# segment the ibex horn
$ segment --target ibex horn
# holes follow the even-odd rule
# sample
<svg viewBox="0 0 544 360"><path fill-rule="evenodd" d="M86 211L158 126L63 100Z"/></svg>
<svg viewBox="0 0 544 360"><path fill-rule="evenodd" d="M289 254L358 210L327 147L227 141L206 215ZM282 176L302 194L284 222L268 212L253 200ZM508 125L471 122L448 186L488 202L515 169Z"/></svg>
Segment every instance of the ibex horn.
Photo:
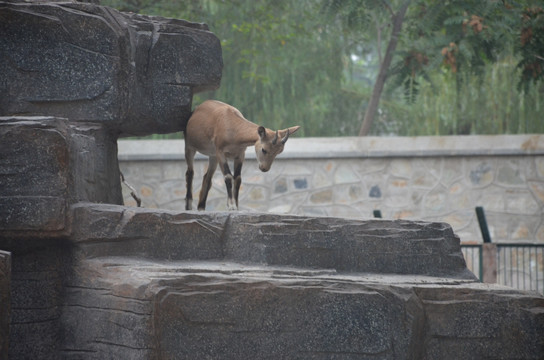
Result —
<svg viewBox="0 0 544 360"><path fill-rule="evenodd" d="M276 145L278 138L278 130L276 130L276 133L274 139L272 140L272 144L275 145Z"/></svg>
<svg viewBox="0 0 544 360"><path fill-rule="evenodd" d="M288 139L290 134L289 129L287 129L287 133L285 137L281 140L282 144L285 144Z"/></svg>

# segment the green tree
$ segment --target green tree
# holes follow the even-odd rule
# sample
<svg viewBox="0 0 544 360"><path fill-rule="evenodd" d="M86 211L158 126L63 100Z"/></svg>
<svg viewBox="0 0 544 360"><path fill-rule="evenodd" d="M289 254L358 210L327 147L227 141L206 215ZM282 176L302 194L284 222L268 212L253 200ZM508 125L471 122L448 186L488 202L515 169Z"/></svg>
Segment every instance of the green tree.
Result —
<svg viewBox="0 0 544 360"><path fill-rule="evenodd" d="M230 103L240 109L248 119L271 128L283 128L297 124L303 126L298 134L306 136L349 135L355 131L347 119L355 118L352 114L351 97L346 96L342 86L344 77L344 46L339 29L327 23L319 12L319 0L286 1L244 0L195 0L184 3L161 1L134 0L130 1L110 0L101 2L124 10L185 19L207 23L212 31L221 39L224 65L221 87L216 91L195 96L195 105L210 97Z"/></svg>
<svg viewBox="0 0 544 360"><path fill-rule="evenodd" d="M102 0L102 4L116 7L122 10L178 18L207 23L222 42L224 67L221 87L216 92L195 95L194 105L210 97L227 102L237 107L251 120L271 128L282 128L296 124L303 125L297 136L342 136L359 134L366 119L363 133L377 135L392 135L499 134L503 133L544 132L544 124L541 120L543 97L543 5L537 1L448 0L302 0L298 1L240 0L191 0L182 2L162 0Z"/></svg>
<svg viewBox="0 0 544 360"><path fill-rule="evenodd" d="M405 0L401 2L397 2L397 6L388 0L374 1L357 0L353 1L331 0L324 1L324 8L330 13L342 14L344 22L349 30L366 31L373 22L376 24L377 45L379 60L379 70L378 75L375 81L371 97L366 109L359 132L359 136L363 136L368 135L374 118L378 108L379 103L395 52L406 13L411 1ZM390 20L391 31L389 37L387 48L383 57L381 53L381 43L383 24L379 19L383 19L388 13ZM369 18L375 21L368 21Z"/></svg>
<svg viewBox="0 0 544 360"><path fill-rule="evenodd" d="M454 111L459 119L464 117L460 93L464 86L466 74L482 78L486 68L512 54L520 56L518 66L523 70L520 82L527 92L529 83L537 83L542 79L544 71L543 54L543 11L538 2L530 1L517 2L472 0L454 1L415 0L411 1L365 0L342 1L338 0L323 0L323 7L327 13L334 15L348 33L369 32L374 34L379 60L379 72L358 135L367 135L373 122L387 77L393 78L391 88L403 87L405 99L410 103L415 101L422 81L431 81L431 75L444 69L452 73L457 90L452 99L457 105ZM390 30L383 34L381 24L373 32L370 19L383 19L388 13L390 18L387 23ZM470 132L470 124L456 120L455 131L460 134ZM381 43L385 37L388 44L385 56L381 56ZM521 42L521 46L516 45L517 40Z"/></svg>

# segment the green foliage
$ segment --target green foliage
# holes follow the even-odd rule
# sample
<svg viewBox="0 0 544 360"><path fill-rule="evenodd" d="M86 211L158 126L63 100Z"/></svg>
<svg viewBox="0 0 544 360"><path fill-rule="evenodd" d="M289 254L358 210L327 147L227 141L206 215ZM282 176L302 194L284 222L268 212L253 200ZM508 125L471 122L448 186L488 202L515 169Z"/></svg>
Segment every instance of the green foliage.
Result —
<svg viewBox="0 0 544 360"><path fill-rule="evenodd" d="M544 4L539 6L526 6L521 15L522 23L521 28L519 45L518 50L521 55L522 59L518 64L518 68L522 69L522 74L520 84L527 91L530 83L536 84L544 79Z"/></svg>
<svg viewBox="0 0 544 360"><path fill-rule="evenodd" d="M325 132L342 135L335 131L331 118L335 117L335 100L341 90L342 82L341 46L334 32L334 28L328 27L319 22L299 22L314 13L314 1L300 1L295 4L287 1L263 1L241 0L236 7L223 2L218 11L222 16L232 20L221 25L221 29L212 29L215 33L228 40L223 41L224 70L221 88L210 96L237 106L248 119L271 128L283 128L297 124L302 125L301 134L308 136L317 136Z"/></svg>
<svg viewBox="0 0 544 360"><path fill-rule="evenodd" d="M525 133L544 133L544 121L540 121L544 103L542 92L536 85L530 84L526 92L519 92L515 85L519 78L519 71L516 71L516 60L512 57L504 57L496 63L485 68L484 73L474 77L469 73L454 74L444 69L438 72L433 73L429 81L420 79L419 94L413 103L388 101L383 104L383 117L396 119L394 122L377 122L381 126L380 133L401 134L411 136L426 135L508 134ZM402 96L397 89L388 95L392 98ZM459 83L455 82L455 77L462 77Z"/></svg>
<svg viewBox="0 0 544 360"><path fill-rule="evenodd" d="M220 39L223 51L224 67L221 87L216 91L195 95L195 105L210 97L235 105L250 120L273 129L301 124L300 136L353 136L357 134L390 33L391 13L405 0L276 0L191 0L182 2L166 0L102 0L101 4L127 11L205 22ZM448 0L413 0L408 10L378 114L371 131L372 135L426 135L519 133L544 132L542 119L544 63L544 11L538 1ZM179 135L156 135L161 139Z"/></svg>
<svg viewBox="0 0 544 360"><path fill-rule="evenodd" d="M352 106L345 106L350 100L342 97L345 57L339 29L325 23L319 13L317 0L303 0L295 2L284 0L275 1L235 0L213 1L194 1L180 5L174 10L170 1L152 2L141 0L140 12L187 19L191 21L205 22L221 40L224 64L221 88L216 91L195 96L195 105L211 97L236 106L250 120L273 129L301 125L300 136L350 135L347 125L337 126L347 119L354 119ZM128 5L124 3L122 9L135 9L139 5L134 3ZM118 6L120 0L111 0L111 5Z"/></svg>
<svg viewBox="0 0 544 360"><path fill-rule="evenodd" d="M409 135L428 134L442 135L453 134L491 134L529 132L542 132L543 126L537 111L544 89L540 81L544 75L544 59L537 54L544 54L544 11L541 3L529 1L512 2L471 0L442 2L426 0L413 1L404 27L401 50L397 52L396 62L390 70L391 79L388 85L388 99L382 103L382 118L386 115L395 119L382 121L387 133L397 133ZM429 97L438 111L433 111L421 97ZM383 127L374 129L374 133L384 131ZM521 86L516 90L512 85L519 82ZM404 104L395 101L403 98ZM515 46L521 41L522 47ZM408 113L411 119L404 118Z"/></svg>

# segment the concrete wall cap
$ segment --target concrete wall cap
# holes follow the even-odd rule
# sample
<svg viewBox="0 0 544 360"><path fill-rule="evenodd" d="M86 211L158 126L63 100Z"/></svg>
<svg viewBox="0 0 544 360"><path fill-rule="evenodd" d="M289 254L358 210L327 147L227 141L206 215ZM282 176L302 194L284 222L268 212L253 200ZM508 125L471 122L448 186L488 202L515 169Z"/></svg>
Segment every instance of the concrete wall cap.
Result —
<svg viewBox="0 0 544 360"><path fill-rule="evenodd" d="M280 156L285 159L322 158L326 159L339 158L370 158L393 157L473 156L492 155L496 156L509 155L544 155L544 135L538 134L529 134L525 135L486 135L464 136L434 136L412 137L346 137L324 138L291 138ZM184 140L120 140L118 144L118 156L120 161L141 160L184 160ZM246 152L246 158L255 159L254 147L249 147ZM197 153L197 159L204 157Z"/></svg>

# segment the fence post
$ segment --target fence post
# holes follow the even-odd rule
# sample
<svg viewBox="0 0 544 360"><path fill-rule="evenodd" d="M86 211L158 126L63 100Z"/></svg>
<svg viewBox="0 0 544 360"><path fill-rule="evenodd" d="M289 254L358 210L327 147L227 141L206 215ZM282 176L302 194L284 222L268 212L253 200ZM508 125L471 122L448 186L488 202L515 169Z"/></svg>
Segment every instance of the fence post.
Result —
<svg viewBox="0 0 544 360"><path fill-rule="evenodd" d="M497 283L497 246L491 242L491 239L483 207L478 206L475 209L483 240L482 253L482 259L481 266L483 270L482 273L483 275L481 280L485 283Z"/></svg>
<svg viewBox="0 0 544 360"><path fill-rule="evenodd" d="M493 243L484 243L482 247L482 264L481 264L483 271L482 282L487 283L497 283L497 245Z"/></svg>
<svg viewBox="0 0 544 360"><path fill-rule="evenodd" d="M491 239L483 207L478 206L475 209L481 232L484 244L485 243L491 243Z"/></svg>

